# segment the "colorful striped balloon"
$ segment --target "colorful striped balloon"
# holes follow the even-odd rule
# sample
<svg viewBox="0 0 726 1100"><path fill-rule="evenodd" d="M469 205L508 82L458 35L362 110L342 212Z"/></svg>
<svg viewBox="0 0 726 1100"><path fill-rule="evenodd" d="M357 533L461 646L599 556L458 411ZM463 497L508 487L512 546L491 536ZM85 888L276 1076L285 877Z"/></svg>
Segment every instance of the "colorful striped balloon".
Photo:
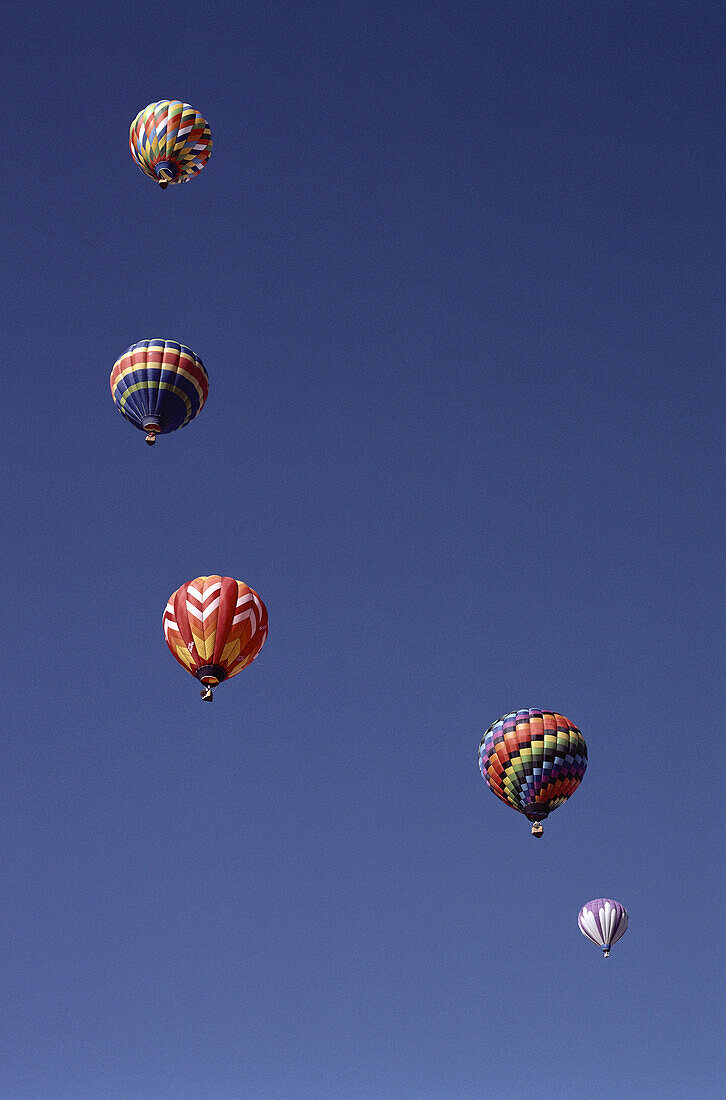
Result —
<svg viewBox="0 0 726 1100"><path fill-rule="evenodd" d="M255 591L243 582L217 575L199 577L181 586L170 598L163 614L163 626L166 642L172 654L181 665L205 685L202 698L211 702L213 686L235 675L254 661L265 642L268 630L267 609Z"/></svg>
<svg viewBox="0 0 726 1100"><path fill-rule="evenodd" d="M149 105L137 115L130 128L129 145L133 158L145 174L156 181L164 190L168 185L187 182L206 165L212 149L211 130L205 119L191 105L178 101L163 100Z"/></svg>
<svg viewBox="0 0 726 1100"><path fill-rule="evenodd" d="M157 434L167 434L185 425L197 415L205 403L208 392L208 375L201 360L186 346L171 341L148 340L132 345L115 363L109 380L114 402L121 413L133 425L147 433L146 442L152 445Z"/></svg>
<svg viewBox="0 0 726 1100"><path fill-rule="evenodd" d="M585 936L602 949L605 957L609 957L610 949L624 934L628 926L628 913L620 903L611 899L600 898L590 901L581 908L578 918L578 924L581 931Z"/></svg>
<svg viewBox="0 0 726 1100"><path fill-rule="evenodd" d="M479 765L481 773L490 789L505 803L525 815L533 823L532 834L538 837L542 834L542 822L551 811L563 803L579 786L587 766L587 748L582 733L567 719L558 713L529 709L510 713L502 717L487 730L479 746Z"/></svg>

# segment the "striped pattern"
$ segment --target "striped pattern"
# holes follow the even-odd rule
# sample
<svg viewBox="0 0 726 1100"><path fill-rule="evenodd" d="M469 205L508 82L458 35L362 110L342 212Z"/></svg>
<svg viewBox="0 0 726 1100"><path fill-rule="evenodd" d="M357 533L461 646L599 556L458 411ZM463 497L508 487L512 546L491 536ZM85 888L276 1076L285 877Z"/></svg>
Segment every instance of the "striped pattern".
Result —
<svg viewBox="0 0 726 1100"><path fill-rule="evenodd" d="M133 158L144 173L165 187L169 184L185 183L204 167L211 153L212 144L210 127L202 116L190 105L179 101L162 100L149 105L137 115L130 128L129 145Z"/></svg>
<svg viewBox="0 0 726 1100"><path fill-rule="evenodd" d="M212 665L219 666L226 679L237 674L257 657L267 637L268 618L265 606L257 594L243 582L217 575L197 578L181 586L170 598L163 614L163 630L168 647L179 663L194 676L201 667Z"/></svg>
<svg viewBox="0 0 726 1100"><path fill-rule="evenodd" d="M585 936L602 949L607 956L612 945L622 937L628 926L628 914L624 907L618 902L611 899L599 898L591 901L581 908L578 918L578 924L581 931Z"/></svg>
<svg viewBox="0 0 726 1100"><path fill-rule="evenodd" d="M487 730L479 746L479 765L481 773L490 789L504 802L534 821L542 820L574 792L583 778L587 764L587 747L580 731L561 714L531 709L508 713Z"/></svg>
<svg viewBox="0 0 726 1100"><path fill-rule="evenodd" d="M185 425L199 413L206 400L208 392L208 375L201 360L186 346L171 341L147 340L131 345L115 363L110 378L110 387L115 405L128 421L141 430L167 434Z"/></svg>

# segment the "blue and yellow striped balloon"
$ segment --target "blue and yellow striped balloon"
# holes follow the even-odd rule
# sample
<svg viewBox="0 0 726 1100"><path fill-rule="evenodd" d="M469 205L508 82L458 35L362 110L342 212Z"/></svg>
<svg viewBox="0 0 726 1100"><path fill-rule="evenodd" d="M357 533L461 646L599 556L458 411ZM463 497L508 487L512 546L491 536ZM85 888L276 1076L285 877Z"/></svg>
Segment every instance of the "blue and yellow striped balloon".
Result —
<svg viewBox="0 0 726 1100"><path fill-rule="evenodd" d="M162 100L151 104L138 114L130 128L129 145L133 158L145 174L156 181L164 190L168 185L186 182L203 168L209 158L212 147L211 132L208 123L191 105L177 101Z"/></svg>
<svg viewBox="0 0 726 1100"><path fill-rule="evenodd" d="M197 415L206 401L208 390L208 375L202 362L188 347L172 341L148 340L132 344L116 362L110 375L110 387L116 407L129 422L147 433L146 442L153 445L156 434L167 434L185 425Z"/></svg>

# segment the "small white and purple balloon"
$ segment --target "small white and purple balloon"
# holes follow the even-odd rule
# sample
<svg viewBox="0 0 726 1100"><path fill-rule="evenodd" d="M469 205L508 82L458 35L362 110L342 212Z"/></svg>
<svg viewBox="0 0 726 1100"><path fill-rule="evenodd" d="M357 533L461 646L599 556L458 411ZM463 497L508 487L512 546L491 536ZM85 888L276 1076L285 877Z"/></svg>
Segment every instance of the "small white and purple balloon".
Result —
<svg viewBox="0 0 726 1100"><path fill-rule="evenodd" d="M580 911L578 918L578 924L581 931L585 936L598 946L602 948L605 958L609 957L610 949L614 943L622 937L628 927L628 914L624 907L618 902L611 899L599 898L586 903Z"/></svg>

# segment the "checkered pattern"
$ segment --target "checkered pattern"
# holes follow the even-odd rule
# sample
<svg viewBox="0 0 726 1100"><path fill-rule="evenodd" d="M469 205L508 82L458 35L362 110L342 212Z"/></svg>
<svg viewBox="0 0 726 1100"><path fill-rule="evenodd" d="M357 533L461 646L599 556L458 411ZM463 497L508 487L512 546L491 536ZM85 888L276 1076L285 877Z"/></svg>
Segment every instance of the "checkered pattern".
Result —
<svg viewBox="0 0 726 1100"><path fill-rule="evenodd" d="M172 341L146 340L131 346L116 362L110 376L110 386L114 402L126 419L139 429L146 430L149 418L153 418L155 432L166 434L185 425L198 414L206 401L208 390L208 377L202 361L187 347Z"/></svg>
<svg viewBox="0 0 726 1100"><path fill-rule="evenodd" d="M204 167L211 153L212 144L210 127L202 116L190 105L179 101L163 100L149 105L137 115L130 128L129 145L134 160L144 173L164 186L186 182Z"/></svg>
<svg viewBox="0 0 726 1100"><path fill-rule="evenodd" d="M479 768L490 789L505 803L534 820L542 820L573 793L583 778L587 764L587 747L580 731L562 715L538 710L521 710L506 715L488 729L479 746Z"/></svg>

